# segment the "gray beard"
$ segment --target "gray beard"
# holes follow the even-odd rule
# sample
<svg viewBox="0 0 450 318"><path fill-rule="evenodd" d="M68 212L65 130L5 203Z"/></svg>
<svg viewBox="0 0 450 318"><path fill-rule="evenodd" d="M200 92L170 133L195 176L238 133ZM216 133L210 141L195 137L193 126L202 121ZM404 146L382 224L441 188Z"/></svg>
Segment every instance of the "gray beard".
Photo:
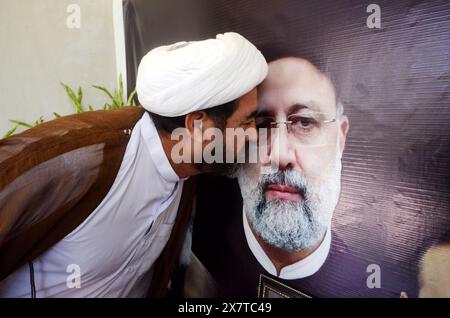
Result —
<svg viewBox="0 0 450 318"><path fill-rule="evenodd" d="M303 174L292 170L279 171L269 175L261 175L257 182L250 180L244 172L245 166L238 174L238 178L244 203L244 209L250 225L258 235L266 242L271 245L290 252L305 250L312 247L321 241L330 225L333 212L337 204L340 191L340 181L341 165L340 158L336 158L335 166L333 170L333 175L326 178L317 186L311 186ZM304 200L300 202L281 200L265 200L264 190L268 183L278 183L288 185L298 189L304 195Z"/></svg>
<svg viewBox="0 0 450 318"><path fill-rule="evenodd" d="M316 242L320 241L323 237L327 228L319 224L311 210L307 204L281 200L271 200L260 204L250 222L253 228L263 240L273 246L289 251L293 251L306 250Z"/></svg>

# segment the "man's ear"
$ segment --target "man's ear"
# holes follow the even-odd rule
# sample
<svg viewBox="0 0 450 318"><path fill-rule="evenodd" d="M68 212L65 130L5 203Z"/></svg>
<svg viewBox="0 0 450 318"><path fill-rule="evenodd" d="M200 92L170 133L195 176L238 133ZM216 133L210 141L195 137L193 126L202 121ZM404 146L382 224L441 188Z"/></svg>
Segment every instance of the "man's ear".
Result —
<svg viewBox="0 0 450 318"><path fill-rule="evenodd" d="M349 122L348 117L343 115L339 120L339 135L340 133L339 140L339 144L341 157L345 147L347 134L349 129Z"/></svg>
<svg viewBox="0 0 450 318"><path fill-rule="evenodd" d="M188 113L185 117L185 126L192 139L199 138L201 138L200 139L196 141L202 142L201 137L202 139L202 130L204 130L205 129L204 124L208 117L206 113L202 111L196 111L194 112Z"/></svg>

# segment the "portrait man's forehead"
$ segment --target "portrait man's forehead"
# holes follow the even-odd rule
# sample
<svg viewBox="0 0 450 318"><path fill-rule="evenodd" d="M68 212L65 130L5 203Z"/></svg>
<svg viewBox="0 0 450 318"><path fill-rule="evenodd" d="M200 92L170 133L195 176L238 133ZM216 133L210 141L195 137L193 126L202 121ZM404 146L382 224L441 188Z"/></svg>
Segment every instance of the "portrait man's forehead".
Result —
<svg viewBox="0 0 450 318"><path fill-rule="evenodd" d="M305 106L310 110L318 112L331 113L336 109L336 98L335 89L329 78L310 62L305 59L298 57L283 57L269 63L269 72L267 77L264 82L260 85L259 91L260 91L259 103L261 110L268 110L281 109L288 111L296 105L301 105Z"/></svg>

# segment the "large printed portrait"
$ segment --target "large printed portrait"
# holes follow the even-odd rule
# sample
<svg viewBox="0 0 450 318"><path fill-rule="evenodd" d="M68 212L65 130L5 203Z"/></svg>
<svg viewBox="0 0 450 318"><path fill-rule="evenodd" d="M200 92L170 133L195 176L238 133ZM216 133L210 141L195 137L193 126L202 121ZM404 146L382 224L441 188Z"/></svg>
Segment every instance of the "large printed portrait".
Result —
<svg viewBox="0 0 450 318"><path fill-rule="evenodd" d="M450 70L449 3L445 1L293 1L154 1L138 1L124 1L127 42L128 81L133 88L136 64L147 50L161 44L188 39L201 39L229 31L239 32L259 48L269 64L269 75L258 88L257 128L267 128L265 156L257 164L243 164L235 178L199 176L192 236L192 253L217 289L214 295L242 297L450 297L450 234Z"/></svg>

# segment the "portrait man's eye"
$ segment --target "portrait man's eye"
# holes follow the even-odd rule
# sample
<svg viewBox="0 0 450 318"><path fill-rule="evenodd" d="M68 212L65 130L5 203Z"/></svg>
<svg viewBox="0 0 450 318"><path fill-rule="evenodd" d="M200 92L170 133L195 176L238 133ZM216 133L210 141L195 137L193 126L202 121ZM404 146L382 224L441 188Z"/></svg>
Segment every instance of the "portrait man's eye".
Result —
<svg viewBox="0 0 450 318"><path fill-rule="evenodd" d="M319 124L319 122L317 116L316 117L305 115L293 115L288 117L288 121L289 121L293 122L291 123L292 127L300 132L307 132L312 130L318 128Z"/></svg>

